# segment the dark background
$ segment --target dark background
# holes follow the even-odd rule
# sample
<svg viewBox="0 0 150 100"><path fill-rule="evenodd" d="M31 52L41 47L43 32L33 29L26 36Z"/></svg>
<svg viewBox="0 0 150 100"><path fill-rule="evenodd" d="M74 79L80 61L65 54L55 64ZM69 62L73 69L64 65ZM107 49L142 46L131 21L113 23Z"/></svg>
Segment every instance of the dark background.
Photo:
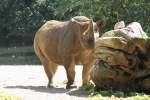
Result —
<svg viewBox="0 0 150 100"><path fill-rule="evenodd" d="M105 16L107 20L107 24L106 25L100 32L101 33L111 30L116 22L123 20L124 20L127 25L131 22L135 21L139 22L142 26L144 31L150 36L150 1L148 0L0 0L0 64L40 64L39 60L37 58L34 53L32 45L33 45L33 39L36 32L41 26L43 24L47 21L52 19L64 21L69 19L74 16L79 15L83 15L91 18L95 20L98 20L101 16Z"/></svg>

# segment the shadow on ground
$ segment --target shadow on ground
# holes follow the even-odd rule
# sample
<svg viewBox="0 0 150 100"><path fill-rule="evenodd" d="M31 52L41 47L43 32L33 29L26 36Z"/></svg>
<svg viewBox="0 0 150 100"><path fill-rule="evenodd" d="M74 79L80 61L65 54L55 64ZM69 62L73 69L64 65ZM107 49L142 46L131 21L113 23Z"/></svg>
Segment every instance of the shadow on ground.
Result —
<svg viewBox="0 0 150 100"><path fill-rule="evenodd" d="M88 97L89 95L90 94L84 91L82 91L76 88L70 89L60 88L56 88L54 87L48 88L44 86L8 86L4 88L15 89L27 89L32 90L36 92L51 93L55 94L58 93L65 93L72 96L83 97Z"/></svg>

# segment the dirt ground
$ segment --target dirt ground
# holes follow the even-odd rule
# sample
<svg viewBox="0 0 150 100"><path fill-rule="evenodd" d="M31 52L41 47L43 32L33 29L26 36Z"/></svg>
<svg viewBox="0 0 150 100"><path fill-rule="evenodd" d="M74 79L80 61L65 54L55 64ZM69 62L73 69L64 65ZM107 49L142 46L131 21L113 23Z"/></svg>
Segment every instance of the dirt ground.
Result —
<svg viewBox="0 0 150 100"><path fill-rule="evenodd" d="M64 100L84 100L88 97L88 93L81 91L76 88L70 89L65 89L64 79L65 80L67 80L65 71L63 67L61 65L58 69L53 79L54 88L48 88L46 87L48 82L48 80L45 74L43 67L40 65L0 65L0 92L9 94L21 97L22 99L23 100ZM81 80L82 66L78 66L80 65L76 66L76 74L75 83L78 87L81 86Z"/></svg>

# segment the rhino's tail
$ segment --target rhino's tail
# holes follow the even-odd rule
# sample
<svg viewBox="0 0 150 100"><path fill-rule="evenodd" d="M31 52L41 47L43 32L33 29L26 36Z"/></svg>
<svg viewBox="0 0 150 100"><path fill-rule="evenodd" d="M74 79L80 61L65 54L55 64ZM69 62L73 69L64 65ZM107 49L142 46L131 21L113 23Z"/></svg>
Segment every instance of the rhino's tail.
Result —
<svg viewBox="0 0 150 100"><path fill-rule="evenodd" d="M42 52L39 46L39 44L35 36L34 43L34 49L35 53L42 63L44 59L45 61L46 59L46 58Z"/></svg>

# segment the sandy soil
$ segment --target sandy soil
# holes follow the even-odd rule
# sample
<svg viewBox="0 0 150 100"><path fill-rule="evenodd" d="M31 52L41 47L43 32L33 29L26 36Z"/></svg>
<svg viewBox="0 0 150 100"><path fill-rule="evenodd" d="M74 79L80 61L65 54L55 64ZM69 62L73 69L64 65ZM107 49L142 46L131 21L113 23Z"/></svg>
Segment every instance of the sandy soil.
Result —
<svg viewBox="0 0 150 100"><path fill-rule="evenodd" d="M19 65L15 66L9 65L0 65L0 92L6 93L21 97L22 99L23 100L61 100L85 100L88 96L89 95L85 92L81 91L76 88L72 89L65 89L64 79L65 80L67 80L65 71L63 67L61 65L58 69L53 79L53 83L55 87L55 88L46 88L48 81L42 66L38 65L39 66L25 65ZM75 84L78 86L82 85L81 84L81 76L82 66L76 66L76 73Z"/></svg>

